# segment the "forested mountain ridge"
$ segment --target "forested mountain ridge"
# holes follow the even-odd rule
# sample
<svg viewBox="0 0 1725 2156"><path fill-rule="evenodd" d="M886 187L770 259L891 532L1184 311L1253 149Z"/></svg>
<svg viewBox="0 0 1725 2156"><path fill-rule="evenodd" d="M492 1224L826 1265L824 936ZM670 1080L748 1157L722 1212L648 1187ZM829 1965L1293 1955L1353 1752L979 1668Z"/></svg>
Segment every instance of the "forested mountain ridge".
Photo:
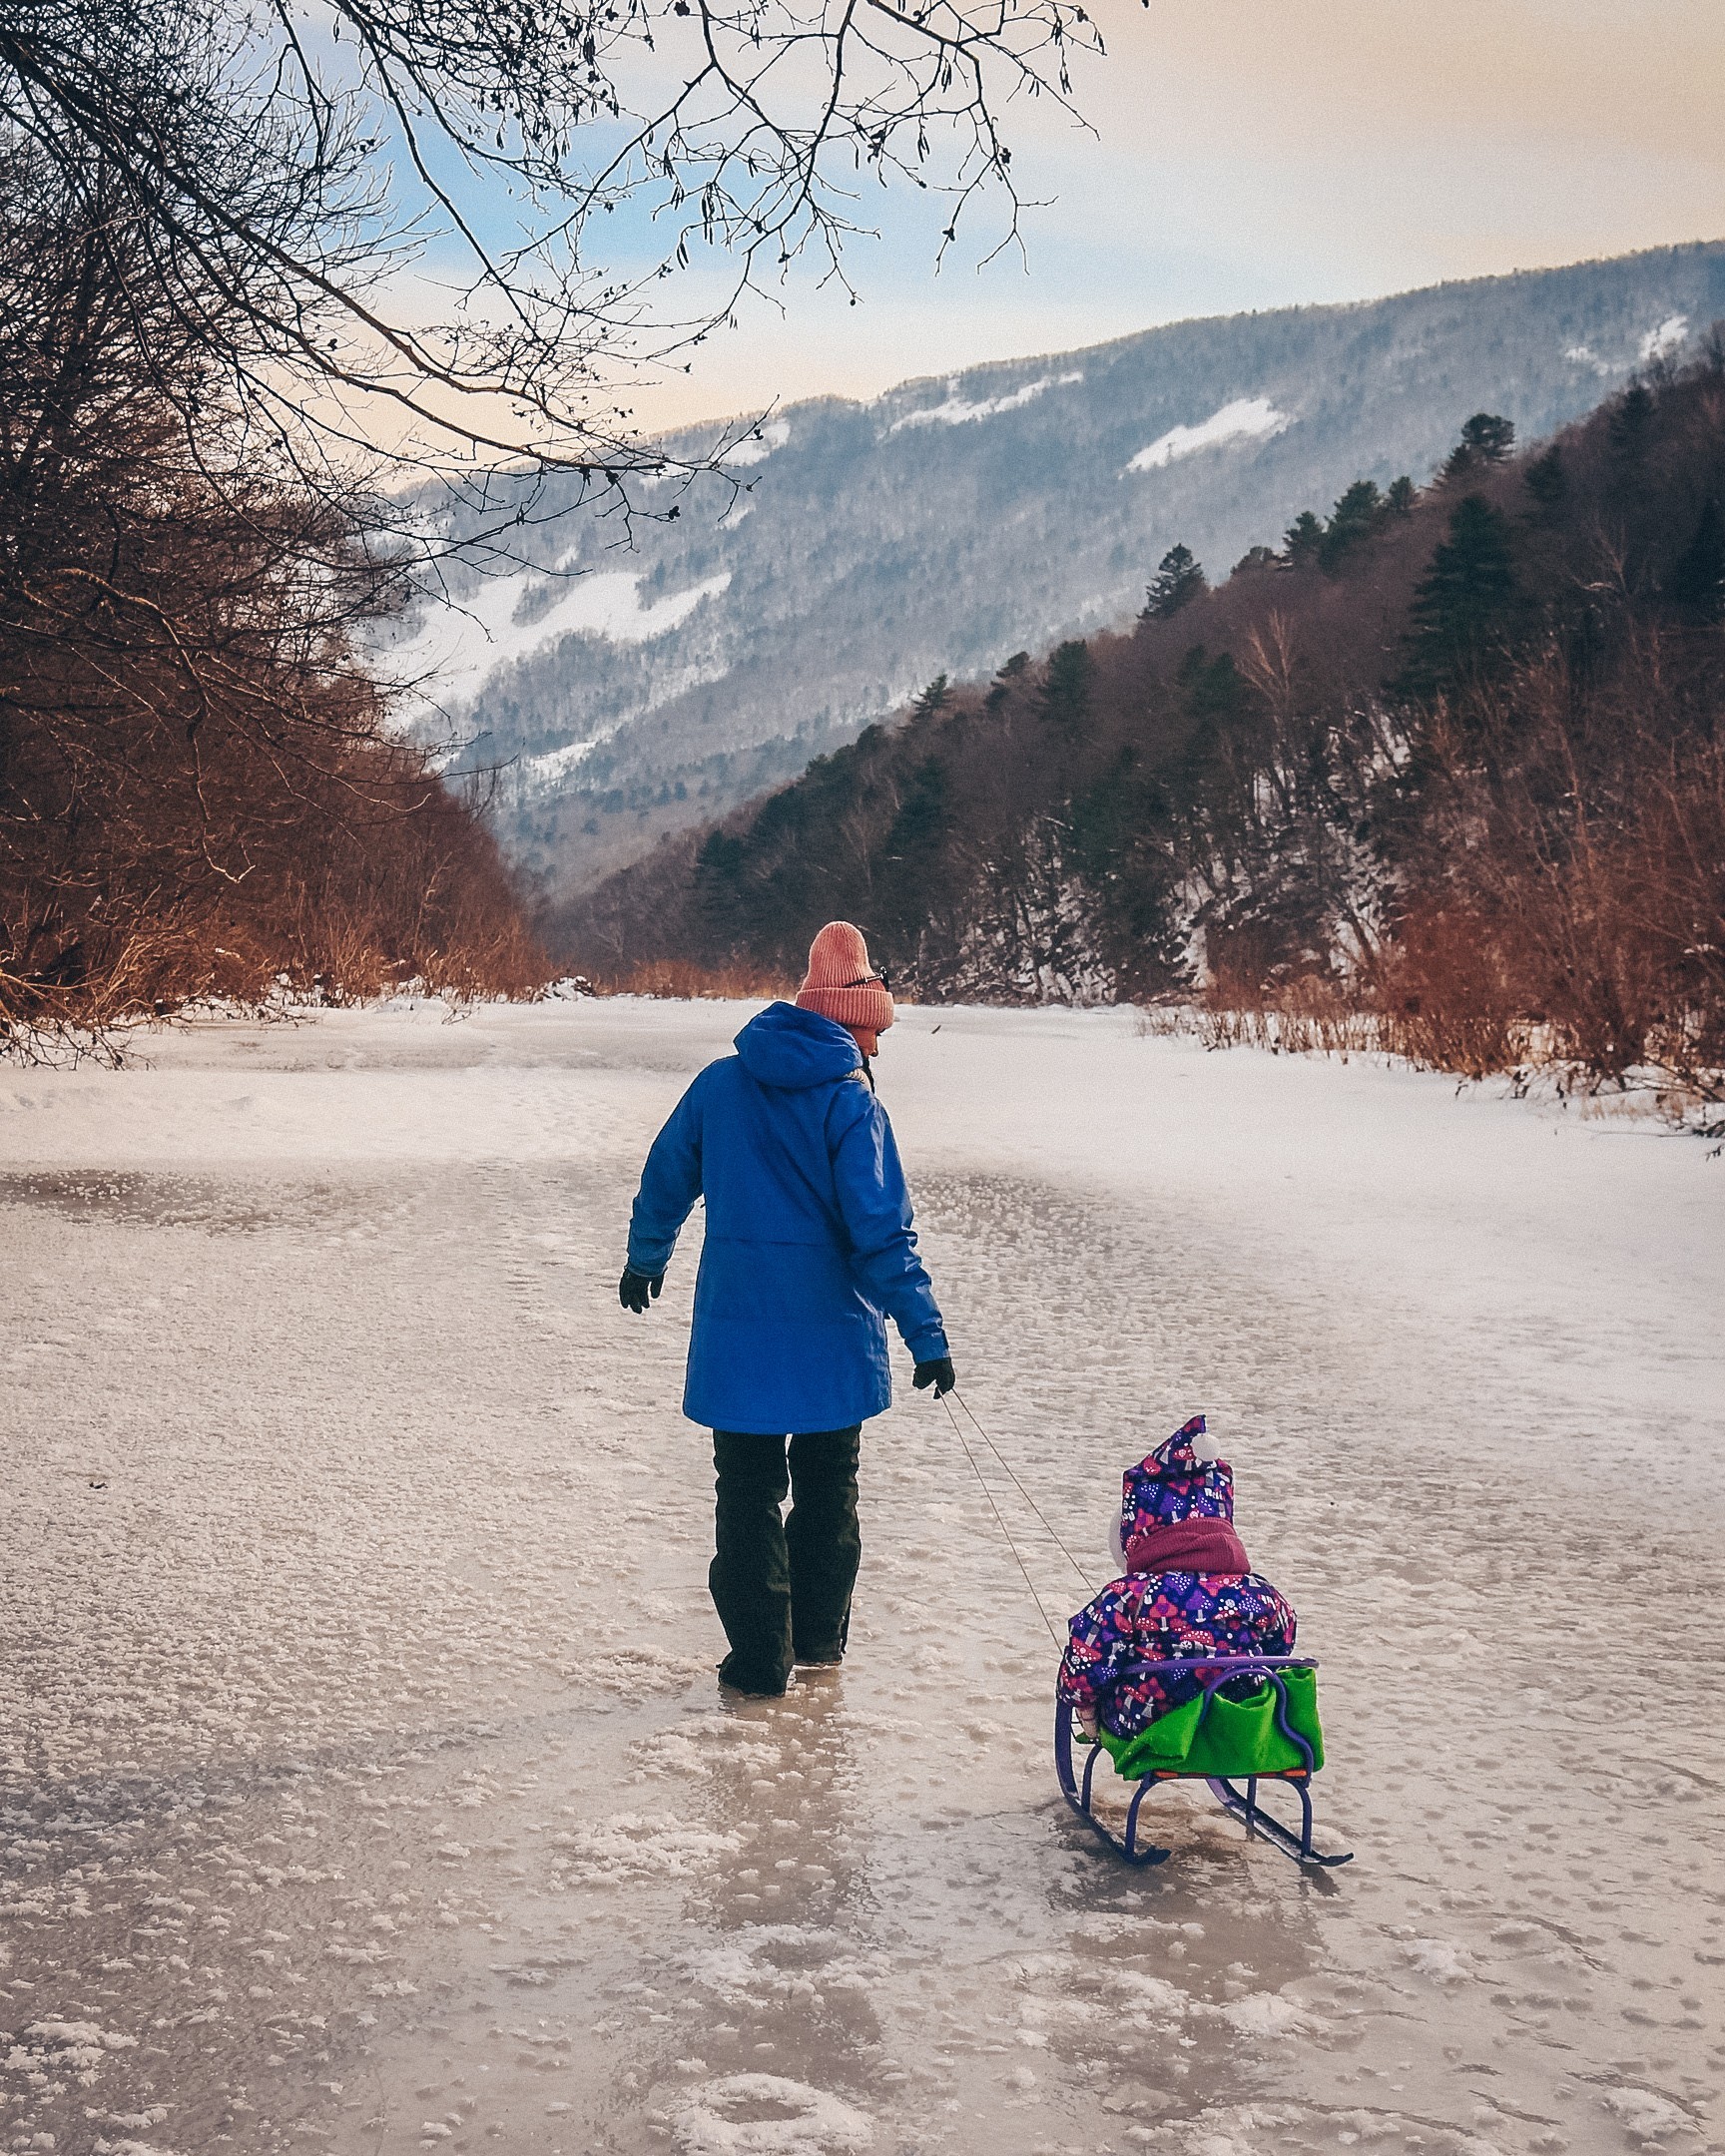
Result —
<svg viewBox="0 0 1725 2156"><path fill-rule="evenodd" d="M631 552L616 520L562 519L523 528L518 572L451 584L466 613L421 620L402 665L443 670L443 699L472 766L503 766L497 829L515 855L559 888L576 888L650 846L659 832L705 818L787 778L890 711L934 674L984 679L1004 654L1128 620L1161 553L1183 539L1214 569L1278 535L1303 506L1332 501L1355 476L1426 478L1471 410L1504 412L1531 439L1577 416L1660 349L1725 312L1725 246L1705 245L1430 289L1379 301L1183 322L1080 352L992 365L907 384L870 403L820 400L781 411L731 459L737 499L722 479L646 497L675 521L637 523ZM705 449L717 437L711 428L674 437L677 452ZM555 487L536 498L535 516L556 508Z"/></svg>
<svg viewBox="0 0 1725 2156"><path fill-rule="evenodd" d="M1168 551L1135 628L1008 658L985 691L932 683L901 723L872 727L773 797L661 848L566 909L558 933L570 956L614 977L663 959L795 977L813 927L833 915L856 918L906 989L928 999L1018 1000L1201 997L1217 1010L1371 1016L1375 1039L1445 1067L1483 1072L1541 1048L1604 1078L1649 1065L1692 1093L1725 1098L1725 351L1717 331L1684 369L1661 362L1547 445L1519 455L1501 415L1475 414L1430 487L1359 480L1209 591L1186 549Z"/></svg>

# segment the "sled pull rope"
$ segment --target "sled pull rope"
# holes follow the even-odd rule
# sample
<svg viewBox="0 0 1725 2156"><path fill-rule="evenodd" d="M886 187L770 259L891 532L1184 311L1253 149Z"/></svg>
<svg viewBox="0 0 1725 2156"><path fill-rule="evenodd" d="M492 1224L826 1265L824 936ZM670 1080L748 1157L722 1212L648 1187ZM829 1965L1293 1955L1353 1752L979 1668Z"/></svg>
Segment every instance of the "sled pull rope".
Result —
<svg viewBox="0 0 1725 2156"><path fill-rule="evenodd" d="M988 1451L1009 1479L1030 1511L1088 1591L1094 1593L1097 1585L1086 1568L1075 1556L1037 1504L1008 1461L988 1434L961 1394L953 1387L952 1395Z"/></svg>
<svg viewBox="0 0 1725 2156"><path fill-rule="evenodd" d="M1052 1641L1063 1648L1064 1643L1040 1596L1024 1559L1012 1537L990 1488L965 1437L963 1429L945 1396L940 1395L958 1441L983 1492L1004 1541L1015 1561Z"/></svg>

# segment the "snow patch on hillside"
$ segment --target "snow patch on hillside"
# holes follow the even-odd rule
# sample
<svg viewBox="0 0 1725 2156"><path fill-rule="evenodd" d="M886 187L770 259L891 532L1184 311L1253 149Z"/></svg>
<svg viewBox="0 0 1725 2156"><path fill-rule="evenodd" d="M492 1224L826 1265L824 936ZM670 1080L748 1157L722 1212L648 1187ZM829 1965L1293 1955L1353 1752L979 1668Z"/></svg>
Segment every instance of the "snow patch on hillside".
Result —
<svg viewBox="0 0 1725 2156"><path fill-rule="evenodd" d="M1051 387L1068 385L1084 380L1082 369L1039 377L1008 394L974 401L967 400L959 394L956 376L948 381L946 400L940 404L915 409L893 420L886 430L888 437L905 428L936 424L955 425L976 421L1025 406L1040 396Z"/></svg>
<svg viewBox="0 0 1725 2156"><path fill-rule="evenodd" d="M1635 363L1646 364L1671 355L1680 349L1689 335L1689 318L1687 313L1672 311L1643 333L1636 343ZM1603 379L1629 371L1632 362L1627 359L1613 360L1601 356L1586 342L1578 342L1564 346L1563 357L1575 365L1587 367Z"/></svg>
<svg viewBox="0 0 1725 2156"><path fill-rule="evenodd" d="M717 461L726 468L750 466L761 462L789 441L791 430L788 420L776 419L757 429L722 455Z"/></svg>
<svg viewBox="0 0 1725 2156"><path fill-rule="evenodd" d="M643 605L639 573L608 571L577 577L549 608L522 622L516 618L531 588L543 588L542 579L526 572L486 580L462 609L440 609L423 619L415 635L391 653L391 671L397 680L411 682L424 697L445 705L465 703L493 674L569 636L578 635L624 644L642 643L664 636L681 625L705 599L722 595L732 579L729 570Z"/></svg>
<svg viewBox="0 0 1725 2156"><path fill-rule="evenodd" d="M528 800L556 792L575 770L592 752L604 736L595 736L564 745L553 751L521 759L513 772L508 790L514 800Z"/></svg>
<svg viewBox="0 0 1725 2156"><path fill-rule="evenodd" d="M1137 453L1125 468L1130 473L1160 468L1200 451L1238 441L1269 439L1292 424L1292 416L1278 409L1268 397L1235 398L1195 426L1177 425Z"/></svg>
<svg viewBox="0 0 1725 2156"><path fill-rule="evenodd" d="M1618 370L1611 362L1603 359L1584 342L1565 346L1563 357L1574 364L1588 367L1601 377L1606 377Z"/></svg>
<svg viewBox="0 0 1725 2156"><path fill-rule="evenodd" d="M517 808L560 794L573 779L580 766L597 750L615 737L623 720L615 718L592 733L540 753L520 756L497 771L495 781L498 799ZM731 669L722 661L695 661L662 674L652 695L629 715L638 720L693 690L723 680ZM454 769L463 751L458 744L445 753L439 769ZM904 702L902 694L892 702Z"/></svg>

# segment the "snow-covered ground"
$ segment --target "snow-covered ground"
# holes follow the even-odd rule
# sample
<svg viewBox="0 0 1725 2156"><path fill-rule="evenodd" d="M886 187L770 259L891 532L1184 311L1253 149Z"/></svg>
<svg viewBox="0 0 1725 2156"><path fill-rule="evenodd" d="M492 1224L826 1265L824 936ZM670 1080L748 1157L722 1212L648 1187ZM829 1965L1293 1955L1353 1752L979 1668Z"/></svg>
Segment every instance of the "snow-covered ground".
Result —
<svg viewBox="0 0 1725 2156"><path fill-rule="evenodd" d="M69 2156L269 2149L747 2153L1129 2151L1255 2156L1350 2146L1471 2155L1718 2147L1725 1920L1720 1690L1725 1160L1651 1125L1519 1104L1402 1073L1140 1038L1120 1015L907 1012L880 1060L969 1403L1064 1538L1098 1564L1120 1467L1201 1406L1230 1444L1247 1547L1296 1603L1326 1674L1322 1835L1358 1861L1311 1879L1193 1800L1162 1797L1176 1858L1148 1876L1116 1868L1063 1813L1047 1757L1052 1646L942 1409L911 1393L865 1434L865 1557L850 1663L779 1702L726 1709L712 1685L722 1641L704 1594L711 1489L703 1436L677 1413L693 1247L649 1321L621 1314L613 1289L639 1156L688 1075L730 1039L740 1007L586 1003L472 1013L390 1010L151 1037L130 1071L0 1072L5 1476L0 1747L5 1796L3 2147ZM994 1494L1056 1616L1083 1597L1001 1472Z"/></svg>

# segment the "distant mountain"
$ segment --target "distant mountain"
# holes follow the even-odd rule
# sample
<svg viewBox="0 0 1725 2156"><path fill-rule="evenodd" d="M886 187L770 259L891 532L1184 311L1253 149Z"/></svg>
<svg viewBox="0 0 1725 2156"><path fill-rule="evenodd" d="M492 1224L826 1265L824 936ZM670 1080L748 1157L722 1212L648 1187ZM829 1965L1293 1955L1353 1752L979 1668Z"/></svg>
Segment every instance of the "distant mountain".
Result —
<svg viewBox="0 0 1725 2156"><path fill-rule="evenodd" d="M1170 578L1148 615L1012 665L991 683L923 694L897 724L871 726L779 790L679 835L547 913L557 962L609 984L662 992L775 992L797 978L818 925L836 916L861 922L895 991L917 1002L1199 1004L1208 1039L1389 1050L1473 1077L1555 1061L1599 1084L1641 1086L1725 1133L1725 344L1711 340L1694 359L1611 392L1591 415L1516 457L1494 425L1467 426L1441 477L1426 488L1352 485L1309 543L1249 564L1208 593Z"/></svg>
<svg viewBox="0 0 1725 2156"><path fill-rule="evenodd" d="M1253 544L1274 544L1301 509L1323 510L1355 478L1427 477L1474 410L1507 414L1525 442L1581 415L1614 387L1725 316L1725 242L1448 285L1376 301L1183 322L1073 353L989 365L904 385L867 404L828 398L787 407L730 455L741 497L715 477L681 495L676 521L636 524L633 549L620 545L616 521L575 514L526 539L521 572L452 582L454 608L409 623L406 664L440 669L445 706L471 741L465 766L505 765L498 832L517 859L565 893L588 886L656 841L788 778L940 675L984 677L1012 653L1130 618L1164 550L1185 541L1216 580ZM668 438L683 452L713 443L711 427ZM665 486L646 490L649 507L672 504Z"/></svg>

